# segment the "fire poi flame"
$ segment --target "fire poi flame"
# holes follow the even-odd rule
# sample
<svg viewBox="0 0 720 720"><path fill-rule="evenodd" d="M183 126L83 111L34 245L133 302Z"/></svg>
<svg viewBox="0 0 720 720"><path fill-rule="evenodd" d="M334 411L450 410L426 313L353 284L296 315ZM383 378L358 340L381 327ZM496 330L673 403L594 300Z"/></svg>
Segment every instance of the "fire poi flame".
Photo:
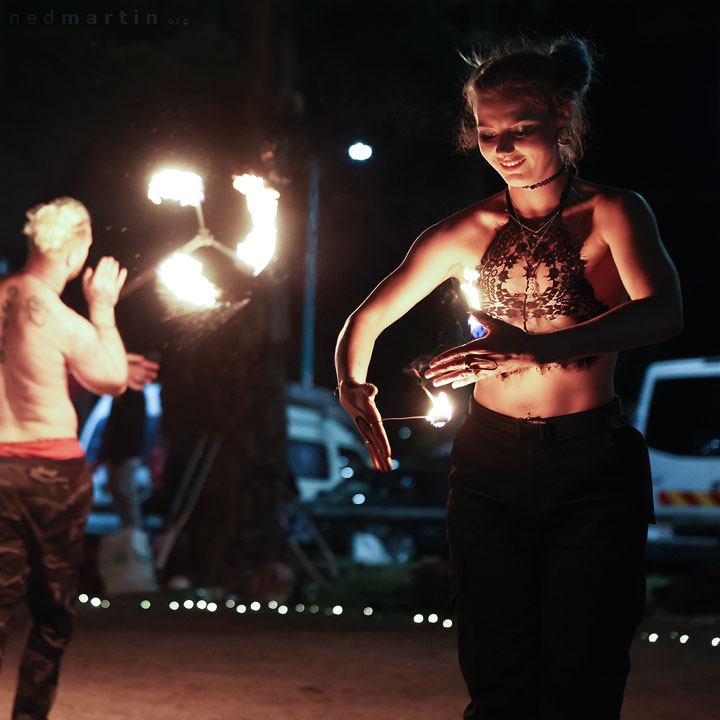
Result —
<svg viewBox="0 0 720 720"><path fill-rule="evenodd" d="M476 283L479 278L479 273L473 269L465 268L463 272L464 282L460 284L462 290L471 309L478 310L482 310L479 292ZM472 336L477 339L483 337L486 333L486 327L470 313L468 320Z"/></svg>
<svg viewBox="0 0 720 720"><path fill-rule="evenodd" d="M154 204L161 204L162 200L172 200L177 201L183 206L199 206L205 199L204 194L203 181L201 177L195 173L171 169L166 169L154 175L151 179L148 189L148 197Z"/></svg>
<svg viewBox="0 0 720 720"><path fill-rule="evenodd" d="M167 288L180 300L198 306L210 308L215 305L220 292L216 286L203 275L203 267L201 262L184 253L175 253L159 265L156 272Z"/></svg>
<svg viewBox="0 0 720 720"><path fill-rule="evenodd" d="M252 268L254 277L259 275L273 257L276 245L277 229L275 223L278 206L279 193L273 188L266 185L263 178L249 174L234 177L232 186L246 197L247 206L253 222L253 228L244 240L237 244L236 256Z"/></svg>

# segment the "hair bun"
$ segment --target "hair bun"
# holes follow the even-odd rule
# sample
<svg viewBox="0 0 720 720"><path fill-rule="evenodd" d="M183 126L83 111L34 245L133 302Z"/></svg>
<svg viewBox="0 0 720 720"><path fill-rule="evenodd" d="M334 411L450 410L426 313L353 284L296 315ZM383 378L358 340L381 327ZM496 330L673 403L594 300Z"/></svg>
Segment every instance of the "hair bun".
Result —
<svg viewBox="0 0 720 720"><path fill-rule="evenodd" d="M587 90L591 79L593 62L587 46L583 41L575 38L565 38L553 44L549 56L553 65L553 69L560 86L565 87L583 96Z"/></svg>

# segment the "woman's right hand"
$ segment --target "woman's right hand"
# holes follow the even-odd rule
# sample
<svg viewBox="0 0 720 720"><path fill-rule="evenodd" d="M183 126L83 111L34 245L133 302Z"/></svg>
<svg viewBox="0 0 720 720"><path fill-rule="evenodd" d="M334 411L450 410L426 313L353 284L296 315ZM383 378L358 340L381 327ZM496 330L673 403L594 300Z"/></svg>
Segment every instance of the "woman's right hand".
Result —
<svg viewBox="0 0 720 720"><path fill-rule="evenodd" d="M380 414L376 407L374 399L378 391L377 387L369 383L359 383L347 377L339 385L339 401L344 410L349 414L356 426L369 452L374 469L387 472L392 470L391 450Z"/></svg>

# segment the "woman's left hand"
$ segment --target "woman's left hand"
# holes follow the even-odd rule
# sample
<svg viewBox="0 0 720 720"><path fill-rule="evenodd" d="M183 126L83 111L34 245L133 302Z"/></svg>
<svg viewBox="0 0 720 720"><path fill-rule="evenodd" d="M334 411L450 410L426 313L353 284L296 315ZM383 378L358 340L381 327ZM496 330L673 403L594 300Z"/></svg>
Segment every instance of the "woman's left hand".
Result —
<svg viewBox="0 0 720 720"><path fill-rule="evenodd" d="M441 353L431 360L424 377L432 380L435 387L451 384L452 388L458 388L485 379L538 364L531 349L531 336L519 328L494 318L480 311L473 311L473 316L486 327L486 333L483 337Z"/></svg>

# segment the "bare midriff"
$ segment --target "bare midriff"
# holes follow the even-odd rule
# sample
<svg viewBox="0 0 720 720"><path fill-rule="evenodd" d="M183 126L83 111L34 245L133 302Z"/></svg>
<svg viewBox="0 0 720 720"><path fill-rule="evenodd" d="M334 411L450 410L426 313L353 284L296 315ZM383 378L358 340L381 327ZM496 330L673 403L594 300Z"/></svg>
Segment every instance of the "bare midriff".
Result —
<svg viewBox="0 0 720 720"><path fill-rule="evenodd" d="M607 403L615 396L613 374L617 353L599 356L593 366L569 369L558 366L546 366L541 369L531 369L516 375L511 375L502 380L494 378L478 381L475 385L473 396L478 403L497 412L514 417L550 417L584 411Z"/></svg>

